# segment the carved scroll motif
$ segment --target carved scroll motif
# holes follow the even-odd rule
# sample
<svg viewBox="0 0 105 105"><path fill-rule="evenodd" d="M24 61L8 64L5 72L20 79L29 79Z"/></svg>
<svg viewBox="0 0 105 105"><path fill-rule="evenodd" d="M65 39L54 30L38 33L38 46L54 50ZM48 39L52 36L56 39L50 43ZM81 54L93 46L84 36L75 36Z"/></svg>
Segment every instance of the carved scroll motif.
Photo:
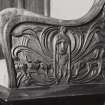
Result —
<svg viewBox="0 0 105 105"><path fill-rule="evenodd" d="M70 85L70 83L74 84L87 83L96 83L99 81L104 81L105 71L104 72L105 66L105 22L102 14L101 18L98 19L94 22L90 23L86 25L75 27L56 26L46 25L40 25L33 23L19 24L12 32L12 44L11 48L12 58L14 62L15 68L17 75L17 86L20 87L27 87L25 86L38 87L49 86L66 84Z"/></svg>

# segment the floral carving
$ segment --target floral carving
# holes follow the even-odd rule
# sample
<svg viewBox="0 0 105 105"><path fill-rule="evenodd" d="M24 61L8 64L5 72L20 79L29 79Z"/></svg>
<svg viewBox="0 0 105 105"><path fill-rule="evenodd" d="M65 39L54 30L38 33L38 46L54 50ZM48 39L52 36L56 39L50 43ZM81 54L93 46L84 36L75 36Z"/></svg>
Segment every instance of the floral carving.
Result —
<svg viewBox="0 0 105 105"><path fill-rule="evenodd" d="M97 83L97 81L102 81L104 80L105 56L105 22L103 18L103 16L100 17L100 18L90 24L90 22L86 25L76 27L56 26L47 25L43 24L43 25L31 23L28 22L28 23L24 25L20 24L16 27L14 29L11 34L12 34L12 44L11 49L12 57L17 75L17 86L20 87L24 87L28 86L39 87L66 84L70 85L70 83L74 84L87 83Z"/></svg>

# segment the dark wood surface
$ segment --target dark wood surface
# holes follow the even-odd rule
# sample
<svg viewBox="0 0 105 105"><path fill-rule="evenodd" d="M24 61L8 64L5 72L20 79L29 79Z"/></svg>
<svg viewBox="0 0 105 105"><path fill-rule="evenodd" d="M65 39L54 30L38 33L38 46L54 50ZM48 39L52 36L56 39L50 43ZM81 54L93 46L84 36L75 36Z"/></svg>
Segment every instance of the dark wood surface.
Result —
<svg viewBox="0 0 105 105"><path fill-rule="evenodd" d="M15 8L13 7L18 8L23 8L33 12L36 13L44 15L45 14L45 10L48 9L44 7L45 3L44 5L44 0L0 0L0 11L7 8Z"/></svg>
<svg viewBox="0 0 105 105"><path fill-rule="evenodd" d="M52 98L42 99L32 100L24 101L26 100L20 101L15 101L9 102L5 102L2 100L0 100L0 105L104 105L104 98L102 97L105 97L104 95L93 95L89 96L83 96L79 97L81 96L77 97L79 96L73 97L65 97L59 98L61 97L57 98Z"/></svg>
<svg viewBox="0 0 105 105"><path fill-rule="evenodd" d="M0 11L6 8L15 7L17 7L17 0L0 0Z"/></svg>

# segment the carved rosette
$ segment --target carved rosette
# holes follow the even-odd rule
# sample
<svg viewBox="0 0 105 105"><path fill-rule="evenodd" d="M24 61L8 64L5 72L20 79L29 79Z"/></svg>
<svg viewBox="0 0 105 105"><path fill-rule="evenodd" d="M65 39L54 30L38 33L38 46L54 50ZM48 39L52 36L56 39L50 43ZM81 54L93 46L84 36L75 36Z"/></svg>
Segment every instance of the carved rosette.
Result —
<svg viewBox="0 0 105 105"><path fill-rule="evenodd" d="M71 84L97 83L99 81L103 82L104 80L105 72L104 74L105 62L105 25L104 14L101 15L103 16L101 16L93 22L89 23L88 24L76 27L60 26L41 24L29 22L18 24L11 33L12 37L12 44L11 49L12 57L17 75L17 87L37 87L50 86L66 84L70 85Z"/></svg>

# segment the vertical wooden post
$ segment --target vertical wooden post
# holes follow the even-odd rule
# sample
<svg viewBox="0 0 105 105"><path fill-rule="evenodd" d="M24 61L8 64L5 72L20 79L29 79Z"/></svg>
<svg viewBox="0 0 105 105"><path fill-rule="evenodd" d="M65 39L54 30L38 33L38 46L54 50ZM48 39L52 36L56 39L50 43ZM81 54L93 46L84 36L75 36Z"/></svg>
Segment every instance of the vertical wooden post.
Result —
<svg viewBox="0 0 105 105"><path fill-rule="evenodd" d="M50 16L50 0L44 0L44 15L46 16Z"/></svg>
<svg viewBox="0 0 105 105"><path fill-rule="evenodd" d="M25 8L25 0L18 0L18 8Z"/></svg>

